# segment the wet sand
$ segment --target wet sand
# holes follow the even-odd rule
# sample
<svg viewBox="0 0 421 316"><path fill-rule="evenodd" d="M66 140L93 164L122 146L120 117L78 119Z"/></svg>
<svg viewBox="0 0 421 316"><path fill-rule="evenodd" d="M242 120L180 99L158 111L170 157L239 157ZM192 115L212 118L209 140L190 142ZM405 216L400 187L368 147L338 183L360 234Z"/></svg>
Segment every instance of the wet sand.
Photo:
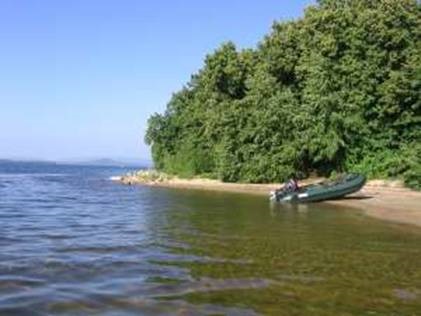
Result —
<svg viewBox="0 0 421 316"><path fill-rule="evenodd" d="M415 225L421 227L421 192L414 191L403 187L399 182L376 180L368 181L361 191L339 200L327 201L323 203L326 203L357 208L364 211L368 215L379 219L398 223ZM144 185L176 188L210 190L263 195L269 195L269 192L280 187L280 184L256 184L224 183L218 180L202 179L186 179L174 178L163 181L148 181L140 180L133 176L114 177L113 180L132 185L139 184ZM310 180L299 182L303 185L320 181L323 179L312 179Z"/></svg>
<svg viewBox="0 0 421 316"><path fill-rule="evenodd" d="M398 223L415 225L421 227L421 193L400 187L391 187L374 185L369 182L361 191L340 200L326 202L333 204L354 207L361 209L368 215L380 219Z"/></svg>

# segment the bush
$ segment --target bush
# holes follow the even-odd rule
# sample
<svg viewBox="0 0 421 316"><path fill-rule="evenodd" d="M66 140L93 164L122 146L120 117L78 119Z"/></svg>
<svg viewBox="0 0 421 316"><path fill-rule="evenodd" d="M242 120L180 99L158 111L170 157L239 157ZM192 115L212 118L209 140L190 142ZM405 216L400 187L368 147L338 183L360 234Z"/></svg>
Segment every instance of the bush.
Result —
<svg viewBox="0 0 421 316"><path fill-rule="evenodd" d="M282 181L292 173L328 175L332 172L354 171L362 173L371 178L399 178L412 187L418 186L421 133L420 105L421 73L421 46L419 33L421 17L420 3L414 0L386 1L328 0L309 7L302 18L295 21L274 23L272 30L255 49L238 50L232 42L225 43L206 57L203 66L180 91L173 95L164 114L155 114L149 119L146 140L152 147L153 159L158 170L189 177L202 174L217 175L222 181L271 182Z"/></svg>

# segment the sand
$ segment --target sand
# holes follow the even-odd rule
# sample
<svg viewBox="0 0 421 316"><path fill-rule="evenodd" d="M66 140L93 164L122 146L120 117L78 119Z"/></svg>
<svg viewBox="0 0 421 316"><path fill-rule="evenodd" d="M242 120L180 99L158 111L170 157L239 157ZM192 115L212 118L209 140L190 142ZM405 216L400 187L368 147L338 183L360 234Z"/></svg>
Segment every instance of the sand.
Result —
<svg viewBox="0 0 421 316"><path fill-rule="evenodd" d="M361 191L360 191L343 199L334 201L329 201L328 203L353 207L363 210L368 215L380 219L398 223L415 225L421 227L421 193L400 187L379 186L369 182Z"/></svg>
<svg viewBox="0 0 421 316"><path fill-rule="evenodd" d="M366 215L379 219L397 223L415 225L421 227L421 192L414 191L403 187L400 182L394 181L373 180L367 182L363 189L356 193L339 200L329 201L323 202L331 204L341 205L362 210ZM280 184L256 184L224 183L218 180L202 179L186 179L174 178L155 181L149 181L141 180L134 176L126 175L128 176L114 177L113 180L132 185L138 184L143 185L176 188L192 189L211 190L262 195L269 196L269 192L280 187ZM320 181L322 179L313 179L306 181L299 182L303 185Z"/></svg>

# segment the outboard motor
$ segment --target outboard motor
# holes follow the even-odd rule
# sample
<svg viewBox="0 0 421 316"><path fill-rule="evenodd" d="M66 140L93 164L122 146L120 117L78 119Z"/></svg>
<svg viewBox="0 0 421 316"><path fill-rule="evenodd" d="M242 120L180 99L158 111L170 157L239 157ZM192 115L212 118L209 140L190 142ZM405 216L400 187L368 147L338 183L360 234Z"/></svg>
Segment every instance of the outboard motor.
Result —
<svg viewBox="0 0 421 316"><path fill-rule="evenodd" d="M271 191L270 194L270 201L277 201L277 191Z"/></svg>

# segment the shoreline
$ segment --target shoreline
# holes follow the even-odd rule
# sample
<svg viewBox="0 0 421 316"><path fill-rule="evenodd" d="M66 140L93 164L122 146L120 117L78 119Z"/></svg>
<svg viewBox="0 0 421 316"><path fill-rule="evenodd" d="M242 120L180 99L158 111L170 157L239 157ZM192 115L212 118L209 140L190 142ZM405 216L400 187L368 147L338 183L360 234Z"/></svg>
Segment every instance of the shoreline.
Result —
<svg viewBox="0 0 421 316"><path fill-rule="evenodd" d="M366 184L360 191L339 200L332 200L324 202L329 204L345 206L355 208L361 210L367 215L378 219L401 224L409 224L421 227L421 192L414 191L403 187L399 181L370 180ZM116 177L112 177L111 180L128 185L140 185L184 189L189 189L238 193L253 194L263 196L268 196L270 191L280 188L280 184L255 184L233 183L226 183L216 180L198 178L188 179L183 179L175 177L159 176L150 179L146 177L139 177L137 173ZM300 181L300 185L304 185L321 181L323 178Z"/></svg>

